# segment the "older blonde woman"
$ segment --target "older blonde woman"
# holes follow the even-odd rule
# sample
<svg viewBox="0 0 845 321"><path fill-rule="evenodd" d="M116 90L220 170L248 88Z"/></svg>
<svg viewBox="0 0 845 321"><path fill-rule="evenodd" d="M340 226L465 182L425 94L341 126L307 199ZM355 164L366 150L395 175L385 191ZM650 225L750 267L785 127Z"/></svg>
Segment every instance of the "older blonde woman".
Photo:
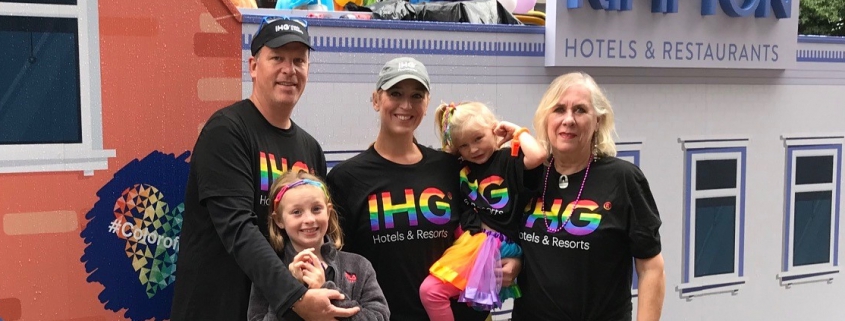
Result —
<svg viewBox="0 0 845 321"><path fill-rule="evenodd" d="M545 146L550 155L540 193L526 211L520 235L524 252L523 270L519 277L524 296L515 302L512 320L632 320L631 282L633 263L639 276L638 320L658 320L661 312L665 285L659 231L661 220L647 181L640 169L630 163L615 157L613 109L599 87L589 75L582 73L569 73L554 80L543 97L535 114L534 123L538 141Z"/></svg>

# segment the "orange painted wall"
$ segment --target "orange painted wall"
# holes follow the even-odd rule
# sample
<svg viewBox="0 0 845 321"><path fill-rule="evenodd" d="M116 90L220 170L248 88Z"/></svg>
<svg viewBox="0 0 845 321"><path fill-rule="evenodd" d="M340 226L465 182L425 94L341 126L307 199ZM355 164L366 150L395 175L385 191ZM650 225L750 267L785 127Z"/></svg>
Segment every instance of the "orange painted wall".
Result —
<svg viewBox="0 0 845 321"><path fill-rule="evenodd" d="M241 35L239 17L234 7L222 0L178 1L133 1L99 0L99 11L102 94L103 148L116 150L116 157L109 159L108 170L95 171L93 176L83 176L82 172L64 172L0 174L0 320L124 320L123 313L106 310L98 297L104 286L86 281L88 275L81 261L85 245L80 234L87 224L85 215L98 200L96 193L121 167L154 151L178 155L192 149L201 125L214 111L241 98ZM19 223L22 217L38 230L38 224L54 225L51 233L17 234L6 217ZM58 222L50 219L55 214L64 218Z"/></svg>

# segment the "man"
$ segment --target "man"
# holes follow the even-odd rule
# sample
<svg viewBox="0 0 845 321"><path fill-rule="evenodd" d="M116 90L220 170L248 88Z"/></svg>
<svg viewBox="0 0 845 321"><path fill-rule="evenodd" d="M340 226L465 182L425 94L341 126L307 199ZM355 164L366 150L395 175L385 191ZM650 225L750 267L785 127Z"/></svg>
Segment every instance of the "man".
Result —
<svg viewBox="0 0 845 321"><path fill-rule="evenodd" d="M304 170L326 177L325 157L318 142L291 120L291 114L305 87L308 77L310 43L306 25L296 20L279 19L263 25L253 38L249 66L254 88L250 98L221 109L212 115L201 132L194 148L188 181L171 320L246 320L250 286L255 285L266 297L278 316L294 313L308 320L327 320L354 315L359 308L343 309L332 306L329 300L342 298L342 294L334 290L320 289L309 290L292 276L265 238L270 200L266 193L275 178L288 170Z"/></svg>

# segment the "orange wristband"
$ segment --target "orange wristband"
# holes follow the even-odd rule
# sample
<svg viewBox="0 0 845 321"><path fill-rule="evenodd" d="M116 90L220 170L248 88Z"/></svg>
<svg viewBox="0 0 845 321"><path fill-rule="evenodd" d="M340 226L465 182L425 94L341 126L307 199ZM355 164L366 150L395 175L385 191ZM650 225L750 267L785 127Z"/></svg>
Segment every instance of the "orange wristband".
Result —
<svg viewBox="0 0 845 321"><path fill-rule="evenodd" d="M515 131L513 135L514 139L518 139L519 136L523 133L529 133L529 131L527 128L523 127Z"/></svg>
<svg viewBox="0 0 845 321"><path fill-rule="evenodd" d="M523 127L514 132L513 137L511 143L511 156L516 157L518 156L520 146L519 137L522 133L528 133L528 129L527 129Z"/></svg>

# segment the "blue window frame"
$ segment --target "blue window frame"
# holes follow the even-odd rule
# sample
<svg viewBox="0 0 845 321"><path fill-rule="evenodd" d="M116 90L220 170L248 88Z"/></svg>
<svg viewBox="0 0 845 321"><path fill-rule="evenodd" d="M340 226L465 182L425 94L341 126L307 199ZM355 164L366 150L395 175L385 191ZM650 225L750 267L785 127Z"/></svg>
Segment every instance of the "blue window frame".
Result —
<svg viewBox="0 0 845 321"><path fill-rule="evenodd" d="M639 167L640 165L642 142L616 142L617 152L617 158L630 162ZM631 292L634 297L638 296L638 276L635 265L633 263L632 284Z"/></svg>
<svg viewBox="0 0 845 321"><path fill-rule="evenodd" d="M365 150L328 150L324 152L326 156L327 169L330 171L333 167L346 160L364 151Z"/></svg>
<svg viewBox="0 0 845 321"><path fill-rule="evenodd" d="M745 283L744 268L745 202L747 139L721 139L719 140L694 140L684 141L685 159L685 199L682 285L677 286L681 296L689 298L698 295L737 291Z"/></svg>
<svg viewBox="0 0 845 321"><path fill-rule="evenodd" d="M640 165L640 149L633 150L635 149L627 149L625 150L617 150L617 158L630 162L639 167ZM617 148L620 148L620 145L617 145Z"/></svg>
<svg viewBox="0 0 845 321"><path fill-rule="evenodd" d="M69 5L76 5L78 1L74 0L0 0L0 3L18 3L41 4L48 4Z"/></svg>
<svg viewBox="0 0 845 321"><path fill-rule="evenodd" d="M786 145L783 248L782 272L777 276L782 285L791 286L792 284L823 280L830 281L839 273L838 257L839 237L839 220L841 177L842 147L841 137L817 137L819 138L785 139Z"/></svg>

